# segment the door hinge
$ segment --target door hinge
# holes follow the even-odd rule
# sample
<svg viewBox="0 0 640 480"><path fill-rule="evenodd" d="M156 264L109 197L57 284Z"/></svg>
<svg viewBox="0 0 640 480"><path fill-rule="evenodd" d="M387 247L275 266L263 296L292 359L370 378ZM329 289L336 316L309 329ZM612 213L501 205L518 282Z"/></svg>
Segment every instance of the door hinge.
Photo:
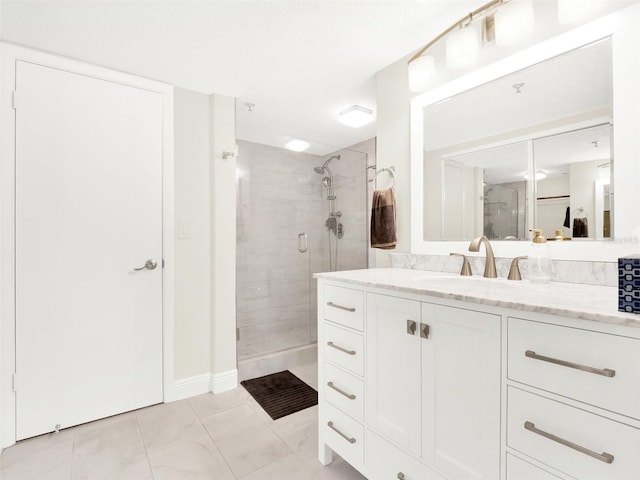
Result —
<svg viewBox="0 0 640 480"><path fill-rule="evenodd" d="M163 257L162 262L162 267L164 270L165 266L165 261Z"/></svg>
<svg viewBox="0 0 640 480"><path fill-rule="evenodd" d="M17 392L17 373L14 373L12 376L12 388L13 392Z"/></svg>
<svg viewBox="0 0 640 480"><path fill-rule="evenodd" d="M17 108L17 91L13 91L12 94L12 108L15 109Z"/></svg>

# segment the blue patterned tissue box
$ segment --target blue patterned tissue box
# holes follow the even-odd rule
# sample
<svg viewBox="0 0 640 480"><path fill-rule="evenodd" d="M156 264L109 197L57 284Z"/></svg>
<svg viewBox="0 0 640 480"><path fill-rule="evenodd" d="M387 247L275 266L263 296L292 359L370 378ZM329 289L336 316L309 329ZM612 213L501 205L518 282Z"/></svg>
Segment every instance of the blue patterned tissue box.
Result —
<svg viewBox="0 0 640 480"><path fill-rule="evenodd" d="M618 310L623 312L640 313L640 255L632 255L618 259L619 287L619 297Z"/></svg>

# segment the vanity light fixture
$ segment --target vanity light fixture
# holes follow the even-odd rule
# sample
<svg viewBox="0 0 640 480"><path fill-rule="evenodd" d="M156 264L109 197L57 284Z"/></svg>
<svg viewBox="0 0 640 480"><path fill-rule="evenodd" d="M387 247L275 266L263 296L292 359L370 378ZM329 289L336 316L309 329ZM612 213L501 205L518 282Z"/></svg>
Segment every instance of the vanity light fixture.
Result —
<svg viewBox="0 0 640 480"><path fill-rule="evenodd" d="M491 44L495 33L495 44L500 45L508 45L512 44L533 32L534 25L533 18L533 0L491 0L452 25L426 44L411 57L408 62L409 87L412 92L419 92L425 90L432 84L435 73L435 61L432 56L426 54L427 50L441 40L446 37L446 66L452 69L464 67L473 64L478 57L483 37L486 45ZM485 21L481 23L485 30L492 28L492 32L484 31L481 36L480 23L473 23L478 19L484 17Z"/></svg>
<svg viewBox="0 0 640 480"><path fill-rule="evenodd" d="M512 1L497 10L494 16L495 26L495 41L497 46L509 46L518 42L524 38L532 35L534 30L534 15L533 0L521 0L517 1Z"/></svg>
<svg viewBox="0 0 640 480"><path fill-rule="evenodd" d="M289 141L284 145L285 150L286 149L296 152L301 152L307 150L310 146L311 145L307 142L302 140L297 139L293 139Z"/></svg>
<svg viewBox="0 0 640 480"><path fill-rule="evenodd" d="M358 105L354 105L340 112L338 119L338 121L346 125L356 128L368 124L374 120L373 110Z"/></svg>
<svg viewBox="0 0 640 480"><path fill-rule="evenodd" d="M480 48L480 32L475 24L471 23L471 17L468 24L463 26L458 30L450 34L446 41L446 63L447 67L452 69L463 68L474 63L478 56Z"/></svg>

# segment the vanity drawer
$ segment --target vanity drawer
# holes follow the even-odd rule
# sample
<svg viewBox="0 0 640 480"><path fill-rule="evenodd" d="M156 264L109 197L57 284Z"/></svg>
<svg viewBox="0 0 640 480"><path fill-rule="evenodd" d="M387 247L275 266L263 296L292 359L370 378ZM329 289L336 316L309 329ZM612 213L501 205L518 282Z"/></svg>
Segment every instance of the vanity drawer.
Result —
<svg viewBox="0 0 640 480"><path fill-rule="evenodd" d="M324 372L324 378L325 382L323 387L326 400L356 419L360 421L364 421L364 388L363 381L350 374L331 365L325 363Z"/></svg>
<svg viewBox="0 0 640 480"><path fill-rule="evenodd" d="M508 319L508 377L513 380L628 416L640 419L640 367L640 340L631 338L513 318Z"/></svg>
<svg viewBox="0 0 640 480"><path fill-rule="evenodd" d="M324 314L324 319L328 320L362 331L364 323L364 294L362 291L330 285L325 285L323 298L324 302L323 308Z"/></svg>
<svg viewBox="0 0 640 480"><path fill-rule="evenodd" d="M559 480L559 477L551 474L517 457L507 453L506 460L507 458L506 467L506 480Z"/></svg>
<svg viewBox="0 0 640 480"><path fill-rule="evenodd" d="M633 427L509 386L507 404L507 442L508 446L545 464L580 480L636 480L640 469L640 431ZM569 441L575 448L568 446Z"/></svg>
<svg viewBox="0 0 640 480"><path fill-rule="evenodd" d="M355 373L362 376L364 372L364 343L363 336L359 334L325 322L324 331L323 358Z"/></svg>
<svg viewBox="0 0 640 480"><path fill-rule="evenodd" d="M444 480L444 478L434 472L401 450L386 441L371 431L367 431L366 467L367 477L370 480L395 480L401 478L405 480Z"/></svg>
<svg viewBox="0 0 640 480"><path fill-rule="evenodd" d="M363 425L335 407L325 402L324 407L324 419L319 427L323 432L323 436L326 444L345 460L357 469L362 470L364 459L364 429Z"/></svg>

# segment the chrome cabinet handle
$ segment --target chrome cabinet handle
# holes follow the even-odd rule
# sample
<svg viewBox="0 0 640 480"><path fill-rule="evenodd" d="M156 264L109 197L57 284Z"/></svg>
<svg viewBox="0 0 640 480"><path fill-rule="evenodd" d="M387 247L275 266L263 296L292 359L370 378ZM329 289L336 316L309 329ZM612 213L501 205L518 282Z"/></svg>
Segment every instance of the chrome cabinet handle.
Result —
<svg viewBox="0 0 640 480"><path fill-rule="evenodd" d="M134 268L134 271L149 270L154 270L157 266L157 261L156 261L152 259L148 259L142 267Z"/></svg>
<svg viewBox="0 0 640 480"><path fill-rule="evenodd" d="M606 368L602 369L592 367L566 361L550 357L539 355L535 352L528 349L525 353L526 357L551 363L599 375L607 377L614 377L616 373L615 370L610 369Z"/></svg>
<svg viewBox="0 0 640 480"><path fill-rule="evenodd" d="M306 233L299 233L298 236L298 249L300 253L305 253L308 249L308 237Z"/></svg>
<svg viewBox="0 0 640 480"><path fill-rule="evenodd" d="M336 386L335 385L332 381L327 382L327 386L331 388L346 397L351 400L355 400L356 399L356 395L352 394L350 394Z"/></svg>
<svg viewBox="0 0 640 480"><path fill-rule="evenodd" d="M428 339L429 337L430 331L430 327L429 325L424 323L420 323L420 334L421 338Z"/></svg>
<svg viewBox="0 0 640 480"><path fill-rule="evenodd" d="M331 341L330 341L326 343L328 346L343 352L349 355L356 355L356 351L346 349L335 344Z"/></svg>
<svg viewBox="0 0 640 480"><path fill-rule="evenodd" d="M611 464L614 460L614 456L605 452L601 453L602 454L593 451L574 443L540 429L536 428L534 423L526 421L524 425L525 429L539 435L570 448L608 464Z"/></svg>
<svg viewBox="0 0 640 480"><path fill-rule="evenodd" d="M332 421L329 421L327 424L329 427L350 443L352 444L356 443L356 439L352 437L349 437L343 433L335 427Z"/></svg>
<svg viewBox="0 0 640 480"><path fill-rule="evenodd" d="M397 479L400 480L404 480L405 478L405 476L403 472L399 472L397 475Z"/></svg>
<svg viewBox="0 0 640 480"><path fill-rule="evenodd" d="M406 333L410 335L415 335L416 330L417 328L417 324L415 321L411 320L406 320Z"/></svg>
<svg viewBox="0 0 640 480"><path fill-rule="evenodd" d="M326 304L331 307L343 310L350 312L355 312L356 310L356 308L350 307L346 307L341 305L335 304L332 302L327 302Z"/></svg>

